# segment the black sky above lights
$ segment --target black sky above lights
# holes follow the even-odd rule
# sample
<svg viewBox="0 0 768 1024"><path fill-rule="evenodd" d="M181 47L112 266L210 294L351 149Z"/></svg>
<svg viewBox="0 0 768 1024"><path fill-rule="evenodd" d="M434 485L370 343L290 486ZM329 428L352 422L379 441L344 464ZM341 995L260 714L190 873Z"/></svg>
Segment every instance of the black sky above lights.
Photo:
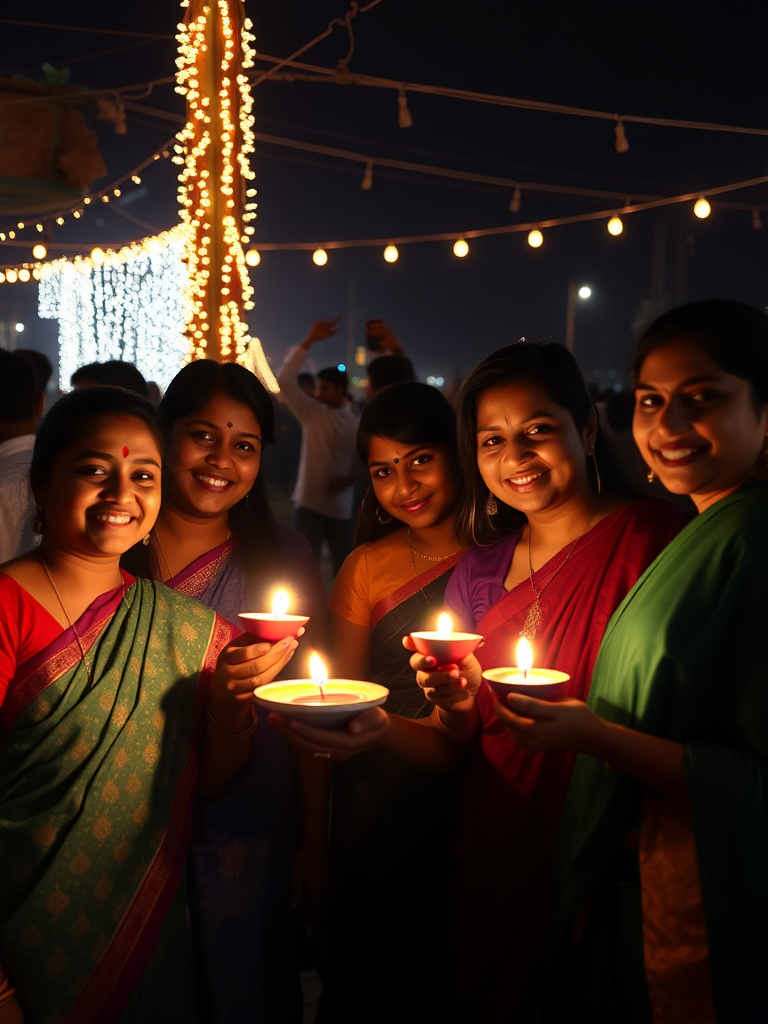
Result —
<svg viewBox="0 0 768 1024"><path fill-rule="evenodd" d="M466 259L456 259L448 242L401 246L398 263L386 265L379 249L332 250L327 267L317 268L305 252L267 252L251 277L257 292L251 327L276 365L316 317L353 313L353 343L363 343L365 318L383 316L399 334L421 373L451 377L494 348L520 336L564 338L568 281L588 283L594 295L577 307L576 350L585 370L607 384L609 369L623 376L631 331L653 289L664 285L670 302L722 295L764 306L768 303L768 186L725 195L720 203L745 204L745 209L726 208L715 199L709 220L696 221L689 205L625 216L622 236L611 238L603 221L549 229L540 250L530 249L523 233L475 240ZM768 10L764 3L464 3L430 0L386 0L354 19L353 72L620 113L768 128L768 67L764 57ZM407 93L413 127L399 128L397 93L389 89L266 80L253 91L257 131L316 144L494 176L615 191L631 196L679 194L768 174L768 138L625 123L629 152L615 152L613 123ZM609 209L608 201L523 192L520 213L509 213L510 193L501 188L374 168L372 190L362 191L363 165L258 143L254 161L260 202L255 242L281 242L394 236L473 229ZM38 0L33 9L3 8L0 17L35 18L38 28L0 24L0 64L4 72L34 74L43 61L71 66L72 81L104 90L173 75L175 42L41 28L45 22L171 35L182 13L174 0L140 0L118 7L81 0L72 6ZM246 0L260 52L286 57L348 11L348 0ZM110 174L96 188L134 167L176 130L172 120L128 110L126 137L94 121ZM124 188L119 209L160 230L177 223L176 167L161 160L143 174L141 187ZM147 232L110 205L54 229L56 240L116 247ZM300 59L332 68L348 51L347 31L339 29ZM157 86L140 104L179 115L184 106L170 84ZM36 314L35 286L0 287L0 304L27 305L26 322ZM347 337L343 334L316 352L320 364L347 360ZM752 206L762 207L763 230L753 230ZM3 247L0 262L14 257Z"/></svg>

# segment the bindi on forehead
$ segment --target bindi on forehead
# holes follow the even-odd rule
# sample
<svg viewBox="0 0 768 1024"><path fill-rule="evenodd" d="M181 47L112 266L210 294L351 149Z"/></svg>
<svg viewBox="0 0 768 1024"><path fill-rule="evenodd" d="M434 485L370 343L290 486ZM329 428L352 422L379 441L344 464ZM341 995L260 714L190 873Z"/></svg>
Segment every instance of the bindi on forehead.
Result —
<svg viewBox="0 0 768 1024"><path fill-rule="evenodd" d="M227 422L227 426L230 430L233 426L233 423L230 421Z"/></svg>
<svg viewBox="0 0 768 1024"><path fill-rule="evenodd" d="M122 455L124 459L128 457L129 453L129 448L125 446L123 446L122 451Z"/></svg>

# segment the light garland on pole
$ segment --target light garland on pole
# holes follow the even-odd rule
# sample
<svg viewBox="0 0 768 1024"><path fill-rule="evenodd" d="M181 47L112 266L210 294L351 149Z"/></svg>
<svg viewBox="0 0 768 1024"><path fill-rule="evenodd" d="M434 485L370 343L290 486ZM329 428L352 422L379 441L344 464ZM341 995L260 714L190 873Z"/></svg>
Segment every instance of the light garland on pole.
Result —
<svg viewBox="0 0 768 1024"><path fill-rule="evenodd" d="M178 135L174 161L181 166L178 190L186 241L184 256L189 271L183 301L189 344L186 360L206 358L255 364L266 369L265 383L273 392L279 389L265 361L259 358L260 343L250 337L241 312L255 308L243 247L254 231L249 223L256 215L255 189L249 184L255 176L248 163L254 148L252 104L246 70L253 66L251 22L243 16L243 0L181 0L187 14L178 28L177 91L186 98L188 122Z"/></svg>

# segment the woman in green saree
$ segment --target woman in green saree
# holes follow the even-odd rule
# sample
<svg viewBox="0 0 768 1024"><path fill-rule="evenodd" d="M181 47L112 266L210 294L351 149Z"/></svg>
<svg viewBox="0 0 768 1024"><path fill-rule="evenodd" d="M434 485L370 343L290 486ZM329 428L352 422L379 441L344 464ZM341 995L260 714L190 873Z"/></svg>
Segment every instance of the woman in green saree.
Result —
<svg viewBox="0 0 768 1024"><path fill-rule="evenodd" d="M497 710L522 746L579 750L560 834L555 947L570 947L550 975L543 1019L561 1020L566 1003L569 1021L741 1022L767 1019L768 905L768 696L763 635L768 557L768 317L759 310L731 301L693 303L663 315L643 334L635 354L636 394L634 436L649 468L672 493L690 495L699 513L647 570L613 616L603 640L587 704L571 700L553 704L513 695Z"/></svg>
<svg viewBox="0 0 768 1024"><path fill-rule="evenodd" d="M64 396L50 411L37 436L30 473L42 539L39 548L0 567L0 962L17 997L0 1006L0 1020L14 1012L28 1023L195 1020L190 943L184 923L184 867L195 791L213 795L226 787L246 762L255 725L251 696L255 677L269 682L290 658L297 644L244 645L230 625L196 601L119 570L119 557L152 529L160 504L161 449L151 405L122 389L96 388Z"/></svg>

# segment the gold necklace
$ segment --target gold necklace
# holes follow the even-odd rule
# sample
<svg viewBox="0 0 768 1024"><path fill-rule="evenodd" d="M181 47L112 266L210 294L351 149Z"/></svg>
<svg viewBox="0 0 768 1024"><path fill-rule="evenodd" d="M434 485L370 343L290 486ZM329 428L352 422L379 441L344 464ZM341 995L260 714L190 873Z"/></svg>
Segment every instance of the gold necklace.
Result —
<svg viewBox="0 0 768 1024"><path fill-rule="evenodd" d="M409 551L428 561L439 562L451 557L464 549L461 547L450 553L440 556L430 556L422 553L412 548L410 543L411 527L409 526L407 530Z"/></svg>
<svg viewBox="0 0 768 1024"><path fill-rule="evenodd" d="M77 631L58 590L51 573L44 559L40 550L38 548L38 556L57 599L66 618L70 628L74 634L81 652L82 660L85 665L87 675L88 689L90 689L92 684L92 666L89 665L81 638ZM121 581L122 597L125 597L125 581L121 575Z"/></svg>
<svg viewBox="0 0 768 1024"><path fill-rule="evenodd" d="M167 574L166 580L160 581L170 585L178 574L173 574L172 572L160 538L156 525L154 529L154 534L159 546L160 552L165 563ZM224 553L222 551L217 559L214 568L214 575L218 568ZM224 544L232 538L231 530L228 529L227 535Z"/></svg>
<svg viewBox="0 0 768 1024"><path fill-rule="evenodd" d="M519 635L530 640L534 639L542 623L541 598L546 590L569 560L579 542L591 528L595 522L602 506L598 506L597 510L585 529L576 539L570 547L564 559L551 573L548 580L540 590L535 586L531 555L531 534L530 523L528 527L528 552L529 574L531 586L535 594L535 600L529 609Z"/></svg>

